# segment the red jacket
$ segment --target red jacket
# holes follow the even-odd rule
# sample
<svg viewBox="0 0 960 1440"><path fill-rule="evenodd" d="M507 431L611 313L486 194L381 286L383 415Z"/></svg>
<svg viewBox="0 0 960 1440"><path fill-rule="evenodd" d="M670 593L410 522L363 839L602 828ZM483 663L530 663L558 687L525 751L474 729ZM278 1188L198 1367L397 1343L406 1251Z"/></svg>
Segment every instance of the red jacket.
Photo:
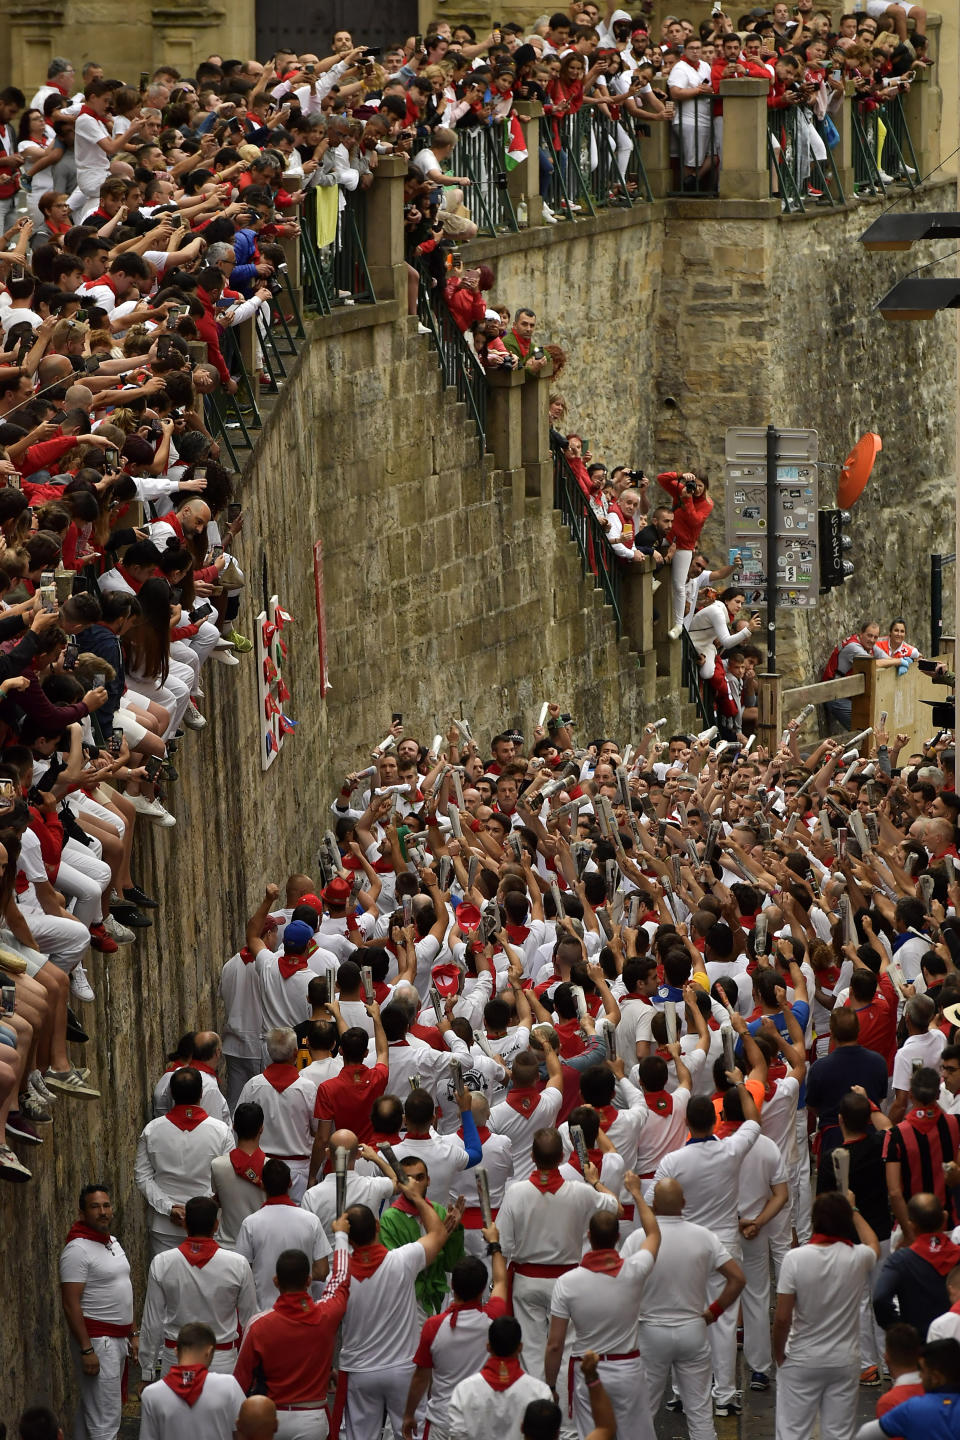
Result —
<svg viewBox="0 0 960 1440"><path fill-rule="evenodd" d="M42 469L47 469L78 443L78 437L74 435L66 436L60 435L30 446L24 456L24 473L28 475Z"/></svg>
<svg viewBox="0 0 960 1440"><path fill-rule="evenodd" d="M665 472L657 476L658 483L675 501L672 526L668 538L676 544L678 549L695 551L704 525L713 508L713 501L706 493L698 499L689 494L684 487L684 483L677 472Z"/></svg>
<svg viewBox="0 0 960 1440"><path fill-rule="evenodd" d="M466 333L474 324L483 320L486 308L484 297L478 290L472 290L460 280L451 278L446 281L445 292L445 301L460 331Z"/></svg>
<svg viewBox="0 0 960 1440"><path fill-rule="evenodd" d="M220 330L214 317L213 298L199 285L195 293L204 310L203 318L194 316L198 333L207 345L208 361L216 366L222 382L227 385L231 379L230 373L220 349Z"/></svg>

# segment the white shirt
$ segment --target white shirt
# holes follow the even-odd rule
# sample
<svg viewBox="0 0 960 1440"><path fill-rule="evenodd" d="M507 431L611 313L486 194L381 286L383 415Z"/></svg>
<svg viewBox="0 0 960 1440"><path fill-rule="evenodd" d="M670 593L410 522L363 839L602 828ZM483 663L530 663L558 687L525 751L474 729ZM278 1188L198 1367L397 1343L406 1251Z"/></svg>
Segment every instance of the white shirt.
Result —
<svg viewBox="0 0 960 1440"><path fill-rule="evenodd" d="M669 1109L666 1102L650 1103L648 1096L648 1118L640 1138L635 1166L637 1174L642 1178L651 1178L663 1158L683 1145L687 1132L686 1113L691 1094L688 1089L677 1089L669 1097Z"/></svg>
<svg viewBox="0 0 960 1440"><path fill-rule="evenodd" d="M762 1135L772 1140L787 1164L793 1164L797 1158L796 1119L800 1089L799 1082L791 1076L783 1076L774 1081L774 1093L769 1099L765 1097L760 1122Z"/></svg>
<svg viewBox="0 0 960 1440"><path fill-rule="evenodd" d="M324 952L316 952L307 959L307 968L298 970L285 980L279 968L279 956L267 951L261 951L256 955L255 966L259 984L261 1011L261 1040L273 1028L295 1028L310 1017L312 1009L307 997L307 989L313 976L324 972L326 962L317 959Z"/></svg>
<svg viewBox="0 0 960 1440"><path fill-rule="evenodd" d="M59 1267L59 1282L82 1284L81 1308L83 1315L95 1321L121 1325L133 1324L133 1292L128 1259L116 1238L111 1235L107 1245L84 1238L75 1238L66 1245L60 1256Z"/></svg>
<svg viewBox="0 0 960 1440"><path fill-rule="evenodd" d="M538 1129L554 1127L562 1106L563 1097L561 1089L550 1087L540 1092L538 1104L528 1115L515 1110L506 1100L491 1109L489 1124L491 1130L507 1136L511 1142L513 1154L514 1173L517 1178L526 1178L532 1173L533 1165L531 1150L533 1138Z"/></svg>
<svg viewBox="0 0 960 1440"><path fill-rule="evenodd" d="M894 1090L908 1091L914 1064L919 1061L926 1067L939 1068L940 1056L948 1040L941 1030L936 1029L915 1035L910 1035L896 1053L893 1070L892 1083Z"/></svg>
<svg viewBox="0 0 960 1440"><path fill-rule="evenodd" d="M430 1388L425 1417L433 1431L446 1435L449 1400L459 1381L477 1374L488 1358L487 1339L492 1317L483 1309L460 1305L455 1311L451 1308L437 1316L428 1318L421 1333L417 1357L426 1361L425 1346L429 1352ZM451 1325L451 1315L456 1317L456 1325Z"/></svg>
<svg viewBox="0 0 960 1440"><path fill-rule="evenodd" d="M237 1237L236 1250L249 1261L255 1281L259 1309L270 1309L277 1297L274 1279L277 1258L285 1249L299 1249L306 1254L311 1264L330 1255L332 1248L317 1217L294 1204L266 1205L244 1220Z"/></svg>
<svg viewBox="0 0 960 1440"><path fill-rule="evenodd" d="M340 1369L352 1374L357 1371L376 1370L407 1364L412 1361L419 1335L414 1284L416 1278L426 1265L426 1251L418 1240L389 1251L374 1274L364 1279L351 1278L349 1298L341 1329Z"/></svg>
<svg viewBox="0 0 960 1440"><path fill-rule="evenodd" d="M648 1042L652 1040L652 1020L657 1011L650 1001L630 996L620 1002L621 1019L616 1029L616 1052L628 1070L637 1064L638 1057L636 1047L638 1042Z"/></svg>
<svg viewBox="0 0 960 1440"><path fill-rule="evenodd" d="M243 1220L260 1209L266 1197L262 1188L237 1175L228 1155L221 1155L214 1159L211 1166L211 1187L221 1207L220 1224L217 1238L221 1246L235 1248L236 1238Z"/></svg>
<svg viewBox="0 0 960 1440"><path fill-rule="evenodd" d="M0 320L0 325L5 336L16 325L27 322L33 329L42 324L42 317L36 312L29 308L19 307L15 308L11 306L4 311Z"/></svg>
<svg viewBox="0 0 960 1440"><path fill-rule="evenodd" d="M805 1365L822 1366L827 1363L837 1367L859 1363L859 1342L858 1319L862 1295L877 1263L875 1254L868 1246L837 1243L824 1245L808 1243L788 1252L782 1262L776 1293L795 1296L792 1324L786 1346L786 1360Z"/></svg>
<svg viewBox="0 0 960 1440"><path fill-rule="evenodd" d="M141 1399L140 1440L182 1440L186 1435L192 1440L233 1440L236 1421L245 1396L237 1381L230 1375L207 1372L200 1397L190 1406L162 1380L145 1387Z"/></svg>
<svg viewBox="0 0 960 1440"><path fill-rule="evenodd" d="M703 59L695 66L684 60L679 60L671 69L667 78L669 87L692 91L704 83L709 83L711 78L711 68ZM689 106L691 98L696 101L696 113L699 118L710 114L713 102L710 96L691 97L684 102ZM680 123L681 112L678 108L675 112L675 125ZM687 119L692 120L691 114Z"/></svg>
<svg viewBox="0 0 960 1440"><path fill-rule="evenodd" d="M199 1071L202 1082L201 1107L212 1117L229 1126L231 1122L229 1107L221 1091L216 1077L208 1074L204 1071ZM174 1102L170 1093L170 1086L173 1070L163 1074L155 1087L153 1098L153 1109L155 1118L164 1115L172 1108Z"/></svg>
<svg viewBox="0 0 960 1440"><path fill-rule="evenodd" d="M774 1186L787 1183L788 1177L782 1154L774 1142L761 1134L743 1159L740 1167L738 1200L739 1216L745 1220L755 1219L769 1200ZM785 1212L781 1211L770 1224L775 1227Z"/></svg>
<svg viewBox="0 0 960 1440"><path fill-rule="evenodd" d="M933 1320L927 1329L926 1343L940 1339L952 1339L960 1341L960 1315L951 1308Z"/></svg>
<svg viewBox="0 0 960 1440"><path fill-rule="evenodd" d="M299 1159L309 1158L313 1142L313 1115L316 1098L316 1086L301 1076L281 1093L262 1074L251 1077L244 1085L237 1104L253 1102L260 1104L264 1117L263 1133L260 1141L262 1149L270 1156Z"/></svg>
<svg viewBox="0 0 960 1440"><path fill-rule="evenodd" d="M542 1193L526 1178L508 1184L497 1218L497 1224L504 1256L511 1262L539 1264L577 1264L583 1251L588 1221L597 1210L618 1210L617 1197L599 1192L584 1184L566 1181L553 1193Z"/></svg>
<svg viewBox="0 0 960 1440"><path fill-rule="evenodd" d="M482 1157L479 1165L463 1172L458 1179L458 1191L464 1198L469 1211L479 1206L476 1178L476 1168L482 1168L486 1171L490 1195L491 1207L495 1215L502 1200L507 1184L514 1177L513 1150L509 1137L491 1132L482 1141ZM464 1226L468 1229L479 1229L481 1223L478 1217L465 1215Z"/></svg>
<svg viewBox="0 0 960 1440"><path fill-rule="evenodd" d="M654 1257L649 1250L641 1250L626 1259L618 1275L594 1272L579 1265L558 1279L553 1288L550 1309L551 1315L570 1320L575 1328L578 1353L594 1351L600 1354L622 1354L636 1348L637 1321L642 1309L641 1300L647 1279L654 1266Z"/></svg>
<svg viewBox="0 0 960 1440"><path fill-rule="evenodd" d="M354 1170L349 1170L346 1179L346 1206L364 1204L378 1217L384 1206L395 1194L393 1182L381 1174L376 1176L359 1174ZM330 1172L316 1185L306 1190L301 1201L301 1207L314 1215L319 1221L329 1242L333 1245L333 1225L336 1219L336 1175Z"/></svg>
<svg viewBox="0 0 960 1440"><path fill-rule="evenodd" d="M490 1106L499 1101L506 1092L508 1074L502 1066L475 1047L465 1054L457 1056L462 1064L464 1084L471 1094L478 1093L486 1098ZM441 1117L438 1128L442 1134L449 1134L457 1131L461 1123L460 1113L455 1094L452 1076L448 1074L438 1091L436 1098Z"/></svg>
<svg viewBox="0 0 960 1440"><path fill-rule="evenodd" d="M142 1317L139 1359L144 1380L152 1380L166 1338L175 1340L182 1325L195 1321L206 1323L213 1330L218 1346L237 1342L238 1324L244 1329L257 1312L257 1299L253 1276L248 1261L240 1255L222 1248L202 1267L191 1265L177 1246L156 1256L150 1264Z"/></svg>
<svg viewBox="0 0 960 1440"><path fill-rule="evenodd" d="M255 963L245 964L238 953L225 963L220 978L219 993L224 1012L222 1031L222 1048L224 1054L245 1058L258 1058L261 1053L260 1038L262 1030L260 987Z"/></svg>
<svg viewBox="0 0 960 1440"><path fill-rule="evenodd" d="M663 1157L655 1172L655 1182L665 1178L677 1179L681 1183L686 1200L687 1213L692 1222L707 1225L724 1239L736 1237L738 1230L738 1175L742 1160L761 1133L756 1121L745 1121L734 1133L722 1140L713 1136L703 1141L693 1141Z"/></svg>
<svg viewBox="0 0 960 1440"><path fill-rule="evenodd" d="M342 1056L336 1055L312 1062L301 1070L301 1078L310 1082L315 1088L339 1074L343 1067Z"/></svg>
<svg viewBox="0 0 960 1440"><path fill-rule="evenodd" d="M410 1092L412 1077L418 1077L420 1084L436 1102L440 1085L449 1081L451 1060L456 1056L465 1070L469 1067L470 1053L464 1042L451 1031L445 1036L450 1049L444 1052L438 1051L415 1036L408 1036L406 1042L392 1042L389 1048L389 1075L385 1092L395 1096L403 1102ZM371 1044L366 1061L368 1065L375 1062L375 1047Z"/></svg>
<svg viewBox="0 0 960 1440"><path fill-rule="evenodd" d="M521 1424L527 1405L535 1400L552 1400L552 1395L545 1382L525 1373L519 1376L514 1384L503 1390L494 1390L479 1373L457 1383L448 1406L447 1440L521 1440Z"/></svg>
<svg viewBox="0 0 960 1440"><path fill-rule="evenodd" d="M708 1285L714 1272L733 1258L712 1229L691 1222L680 1216L657 1216L661 1239L656 1263L644 1289L641 1322L652 1327L677 1327L700 1319L708 1304ZM645 1237L639 1228L628 1235L620 1252L626 1259L642 1247Z"/></svg>
<svg viewBox="0 0 960 1440"><path fill-rule="evenodd" d="M150 1206L149 1227L156 1234L185 1238L185 1232L169 1218L174 1204L184 1205L191 1197L211 1194L211 1164L216 1155L226 1155L234 1146L233 1132L219 1120L208 1117L191 1131L180 1130L166 1115L147 1123L138 1139L134 1174L136 1183Z"/></svg>
<svg viewBox="0 0 960 1440"><path fill-rule="evenodd" d="M100 146L99 141L112 137L109 124L91 115L80 114L76 118L74 132L74 156L79 182L87 195L92 196L97 187L106 179L109 171L110 158Z"/></svg>

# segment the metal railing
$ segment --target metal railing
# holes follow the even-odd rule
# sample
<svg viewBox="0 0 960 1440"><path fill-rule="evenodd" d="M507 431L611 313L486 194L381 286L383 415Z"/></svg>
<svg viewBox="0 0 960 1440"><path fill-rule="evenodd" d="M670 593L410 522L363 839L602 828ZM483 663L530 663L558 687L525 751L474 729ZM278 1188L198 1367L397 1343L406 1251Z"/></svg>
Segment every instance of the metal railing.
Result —
<svg viewBox="0 0 960 1440"><path fill-rule="evenodd" d="M549 153L554 164L544 199L557 218L572 219L581 212L594 217L596 209L590 187L586 177L589 173L589 149L585 129L577 126L578 116L559 118L545 116L540 119L540 143Z"/></svg>
<svg viewBox="0 0 960 1440"><path fill-rule="evenodd" d="M827 127L803 107L768 110L768 148L771 164L771 195L780 199L783 210L788 213L804 212L810 202L823 206L835 207L846 203L841 181L828 140ZM820 160L814 152L820 147L825 156Z"/></svg>
<svg viewBox="0 0 960 1440"><path fill-rule="evenodd" d="M324 315L345 304L375 303L376 299L365 256L366 209L363 191L340 191L344 204L339 210L334 238L326 245L317 244L317 188L310 188L306 193L301 226L301 284L308 307Z"/></svg>
<svg viewBox="0 0 960 1440"><path fill-rule="evenodd" d="M569 167L575 160L577 178L585 189L589 204L588 213L611 207L629 208L637 201L651 201L652 196L639 148L641 132L635 118L622 112L619 119L615 120L596 107L584 106L577 114L566 118L559 126L562 150L569 158Z"/></svg>
<svg viewBox="0 0 960 1440"><path fill-rule="evenodd" d="M700 198L717 195L717 179L720 161L720 138L714 114L714 101L707 96L674 102L675 109L670 134L670 147L672 178L671 196Z"/></svg>
<svg viewBox="0 0 960 1440"><path fill-rule="evenodd" d="M905 183L912 190L917 188L920 181L919 169L904 109L902 97L899 93L883 103L878 113L886 131L880 158L880 169L894 181Z"/></svg>
<svg viewBox="0 0 960 1440"><path fill-rule="evenodd" d="M696 706L705 729L716 723L716 713L712 695L709 687L700 676L700 658L686 628L681 629L681 670L682 684L686 689L688 700Z"/></svg>
<svg viewBox="0 0 960 1440"><path fill-rule="evenodd" d="M430 332L431 341L437 350L445 385L456 388L458 402L463 402L478 431L480 455L485 451L487 401L486 378L481 364L466 342L447 306L439 287L431 290L429 277L421 270L418 292L417 311L419 320Z"/></svg>
<svg viewBox="0 0 960 1440"><path fill-rule="evenodd" d="M458 141L454 156L455 171L473 182L464 189L464 203L480 233L491 235L506 232L516 232L519 228L518 218L508 189L506 151L510 131L506 121L498 118L486 125L457 131Z"/></svg>
<svg viewBox="0 0 960 1440"><path fill-rule="evenodd" d="M618 640L624 632L621 597L623 571L621 562L607 541L606 534L577 480L561 447L552 442L554 474L554 503L578 548L585 577L592 576L595 586L603 591L605 602L611 606Z"/></svg>
<svg viewBox="0 0 960 1440"><path fill-rule="evenodd" d="M855 193L885 194L885 186L878 161L879 132L877 126L877 111L865 100L854 99L851 105L851 115L853 142L854 180Z"/></svg>

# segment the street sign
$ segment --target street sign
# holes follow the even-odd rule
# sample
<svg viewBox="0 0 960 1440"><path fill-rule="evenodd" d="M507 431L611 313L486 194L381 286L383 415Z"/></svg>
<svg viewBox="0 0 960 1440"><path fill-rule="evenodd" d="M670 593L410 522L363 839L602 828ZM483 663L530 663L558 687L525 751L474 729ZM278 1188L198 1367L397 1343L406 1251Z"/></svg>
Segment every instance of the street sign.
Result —
<svg viewBox="0 0 960 1440"><path fill-rule="evenodd" d="M731 562L740 555L742 566L738 584L746 592L748 606L767 600L769 549L772 537L776 570L776 607L807 610L816 607L819 586L817 432L810 430L777 431L777 470L769 489L766 460L767 430L734 426L726 431L725 456L726 533ZM769 514L771 493L773 498L773 515Z"/></svg>

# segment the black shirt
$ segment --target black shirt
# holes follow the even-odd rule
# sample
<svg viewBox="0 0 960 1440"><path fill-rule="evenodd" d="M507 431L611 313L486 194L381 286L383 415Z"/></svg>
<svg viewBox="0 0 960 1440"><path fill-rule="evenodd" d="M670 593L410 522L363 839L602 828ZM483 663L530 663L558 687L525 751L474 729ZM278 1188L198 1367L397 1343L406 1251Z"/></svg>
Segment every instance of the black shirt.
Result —
<svg viewBox="0 0 960 1440"><path fill-rule="evenodd" d="M892 1220L886 1184L886 1168L883 1153L884 1145L883 1132L872 1129L863 1137L845 1144L850 1156L850 1186L861 1214L880 1240L888 1239L892 1230ZM836 1191L831 1151L820 1156L817 1178L817 1194Z"/></svg>

